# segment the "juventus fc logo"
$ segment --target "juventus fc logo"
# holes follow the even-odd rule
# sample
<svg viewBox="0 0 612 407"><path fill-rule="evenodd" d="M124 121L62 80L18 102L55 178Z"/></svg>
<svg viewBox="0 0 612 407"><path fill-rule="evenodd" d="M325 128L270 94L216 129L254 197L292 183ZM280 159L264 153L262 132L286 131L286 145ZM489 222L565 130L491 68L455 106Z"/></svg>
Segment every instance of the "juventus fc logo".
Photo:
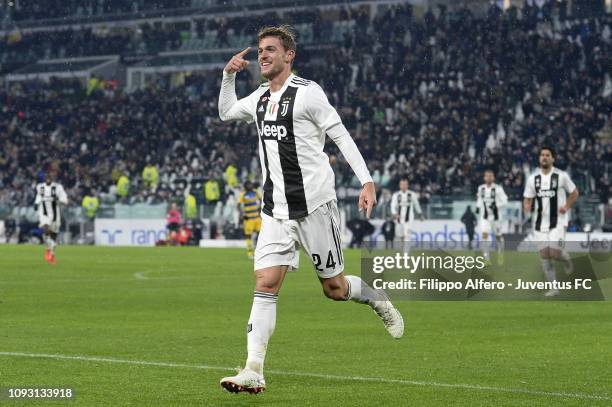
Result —
<svg viewBox="0 0 612 407"><path fill-rule="evenodd" d="M281 116L283 116L283 117L287 114L289 106L290 101L284 101L281 106Z"/></svg>

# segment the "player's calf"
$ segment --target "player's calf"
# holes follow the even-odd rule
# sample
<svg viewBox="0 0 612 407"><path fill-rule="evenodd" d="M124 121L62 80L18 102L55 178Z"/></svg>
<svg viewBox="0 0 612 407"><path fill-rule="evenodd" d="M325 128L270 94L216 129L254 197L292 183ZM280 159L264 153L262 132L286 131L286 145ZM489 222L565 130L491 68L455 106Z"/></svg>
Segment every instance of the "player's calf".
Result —
<svg viewBox="0 0 612 407"><path fill-rule="evenodd" d="M348 284L346 280L343 275L338 276L326 279L320 279L322 285L323 291L326 297L335 301L346 301L348 298L349 292Z"/></svg>

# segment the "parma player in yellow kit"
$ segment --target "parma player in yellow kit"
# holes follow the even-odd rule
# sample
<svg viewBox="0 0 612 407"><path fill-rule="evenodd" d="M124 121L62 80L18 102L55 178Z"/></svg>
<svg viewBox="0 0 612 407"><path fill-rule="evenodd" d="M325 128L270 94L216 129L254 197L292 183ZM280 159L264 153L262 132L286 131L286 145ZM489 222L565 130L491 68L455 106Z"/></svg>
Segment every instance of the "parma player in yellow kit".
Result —
<svg viewBox="0 0 612 407"><path fill-rule="evenodd" d="M261 196L259 192L253 188L253 184L249 181L247 181L244 186L245 190L240 195L238 201L238 208L242 214L244 232L247 245L247 253L249 258L253 258L254 250L254 240L256 241L257 234L260 232L261 226L261 219L260 215L261 203Z"/></svg>

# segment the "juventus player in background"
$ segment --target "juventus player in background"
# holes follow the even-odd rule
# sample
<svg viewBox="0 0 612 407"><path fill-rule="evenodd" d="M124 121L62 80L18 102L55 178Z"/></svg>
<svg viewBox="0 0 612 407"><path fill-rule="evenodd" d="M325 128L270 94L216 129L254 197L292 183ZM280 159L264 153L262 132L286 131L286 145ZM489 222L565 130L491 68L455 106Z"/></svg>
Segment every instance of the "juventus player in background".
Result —
<svg viewBox="0 0 612 407"><path fill-rule="evenodd" d="M334 175L327 156L323 151L326 135L334 141L363 185L359 200L359 207L369 217L376 202L375 187L364 160L336 111L329 103L325 94L318 84L292 74L291 69L296 53L296 45L290 26L264 27L258 34L258 61L262 76L268 80L247 97L238 100L235 91L235 76L250 63L244 59L250 47L232 57L224 69L219 101L220 118L225 121L232 120L255 121L259 137L259 152L263 176L263 195L262 226L255 252L255 288L253 304L247 327L247 364L236 376L223 378L220 385L229 391L259 393L265 389L263 370L267 345L275 327L278 294L287 271L298 269L299 246L305 250L313 264L326 297L338 301L350 300L368 305L379 315L388 331L395 338L401 338L404 327L402 317L383 293L367 286L358 276L343 275L344 261L340 239L339 215L336 203Z"/></svg>
<svg viewBox="0 0 612 407"><path fill-rule="evenodd" d="M569 255L564 249L566 228L568 223L570 210L578 198L578 190L567 173L554 167L555 154L553 148L545 146L540 148L539 155L539 169L528 178L524 193L524 210L526 214L534 210L533 220L533 238L539 244L541 261L543 271L548 281L552 282L556 281L556 274L552 259L563 262L566 274L570 274L573 270L571 259ZM558 290L553 288L546 292L545 296L555 296L559 294ZM535 210L533 204L534 198L536 203Z"/></svg>
<svg viewBox="0 0 612 407"><path fill-rule="evenodd" d="M56 264L55 253L55 248L57 244L57 239L61 223L61 215L60 204L65 205L68 203L67 196L62 185L54 181L56 176L52 170L45 173L45 182L39 183L36 187L36 191L35 206L38 213L39 221L39 225L43 230L44 239L47 246L45 253L45 260L50 264Z"/></svg>
<svg viewBox="0 0 612 407"><path fill-rule="evenodd" d="M392 195L391 204L391 212L395 219L398 223L397 234L401 241L405 242L410 239L410 226L417 214L422 221L424 219L418 199L418 194L415 192L408 189L409 185L408 178L404 176L400 179L399 188L401 188Z"/></svg>
<svg viewBox="0 0 612 407"><path fill-rule="evenodd" d="M501 217L501 208L507 204L508 199L502 186L494 183L495 177L493 171L489 169L484 172L484 183L478 187L476 207L476 211L480 216L479 223L479 227L481 234L481 242L483 254L487 263L490 263L490 246L489 235L495 235L498 254L498 263L503 265L503 257L504 241L501 229L502 224Z"/></svg>

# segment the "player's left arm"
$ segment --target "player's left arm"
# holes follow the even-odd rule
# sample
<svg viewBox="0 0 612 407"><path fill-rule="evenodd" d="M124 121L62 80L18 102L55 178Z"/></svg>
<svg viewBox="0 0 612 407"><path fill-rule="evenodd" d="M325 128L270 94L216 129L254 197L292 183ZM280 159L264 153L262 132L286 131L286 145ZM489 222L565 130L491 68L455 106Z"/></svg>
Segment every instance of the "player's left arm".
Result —
<svg viewBox="0 0 612 407"><path fill-rule="evenodd" d="M343 124L336 110L330 104L324 92L318 84L313 84L307 88L307 111L314 123L329 137L333 140L356 175L363 187L359 197L359 210L365 211L367 218L370 218L372 209L376 204L376 193L375 186L366 164L353 139L346 128Z"/></svg>
<svg viewBox="0 0 612 407"><path fill-rule="evenodd" d="M416 193L415 192L412 196L412 204L415 209L416 214L418 215L421 221L425 220L424 219L424 215L422 211L418 197L419 195Z"/></svg>
<svg viewBox="0 0 612 407"><path fill-rule="evenodd" d="M573 206L577 199L579 195L578 190L576 186L572 181L567 174L564 174L564 187L567 193L569 193L568 197L567 197L565 205L564 205L559 208L559 213L564 214L570 210Z"/></svg>
<svg viewBox="0 0 612 407"><path fill-rule="evenodd" d="M38 185L36 188L36 195L34 205L36 211L38 211L38 209L42 201L42 195Z"/></svg>
<svg viewBox="0 0 612 407"><path fill-rule="evenodd" d="M57 194L58 200L61 204L66 205L68 204L68 198L66 193L62 185L58 185L58 189Z"/></svg>
<svg viewBox="0 0 612 407"><path fill-rule="evenodd" d="M529 176L526 183L524 192L523 197L524 198L523 203L523 209L525 214L527 215L531 213L533 209L533 203L535 196L536 198L536 193L534 183L534 176Z"/></svg>
<svg viewBox="0 0 612 407"><path fill-rule="evenodd" d="M505 206L506 206L508 202L508 198L503 188L503 187L500 186L499 195L495 197L498 199L496 204L498 209L500 209Z"/></svg>

